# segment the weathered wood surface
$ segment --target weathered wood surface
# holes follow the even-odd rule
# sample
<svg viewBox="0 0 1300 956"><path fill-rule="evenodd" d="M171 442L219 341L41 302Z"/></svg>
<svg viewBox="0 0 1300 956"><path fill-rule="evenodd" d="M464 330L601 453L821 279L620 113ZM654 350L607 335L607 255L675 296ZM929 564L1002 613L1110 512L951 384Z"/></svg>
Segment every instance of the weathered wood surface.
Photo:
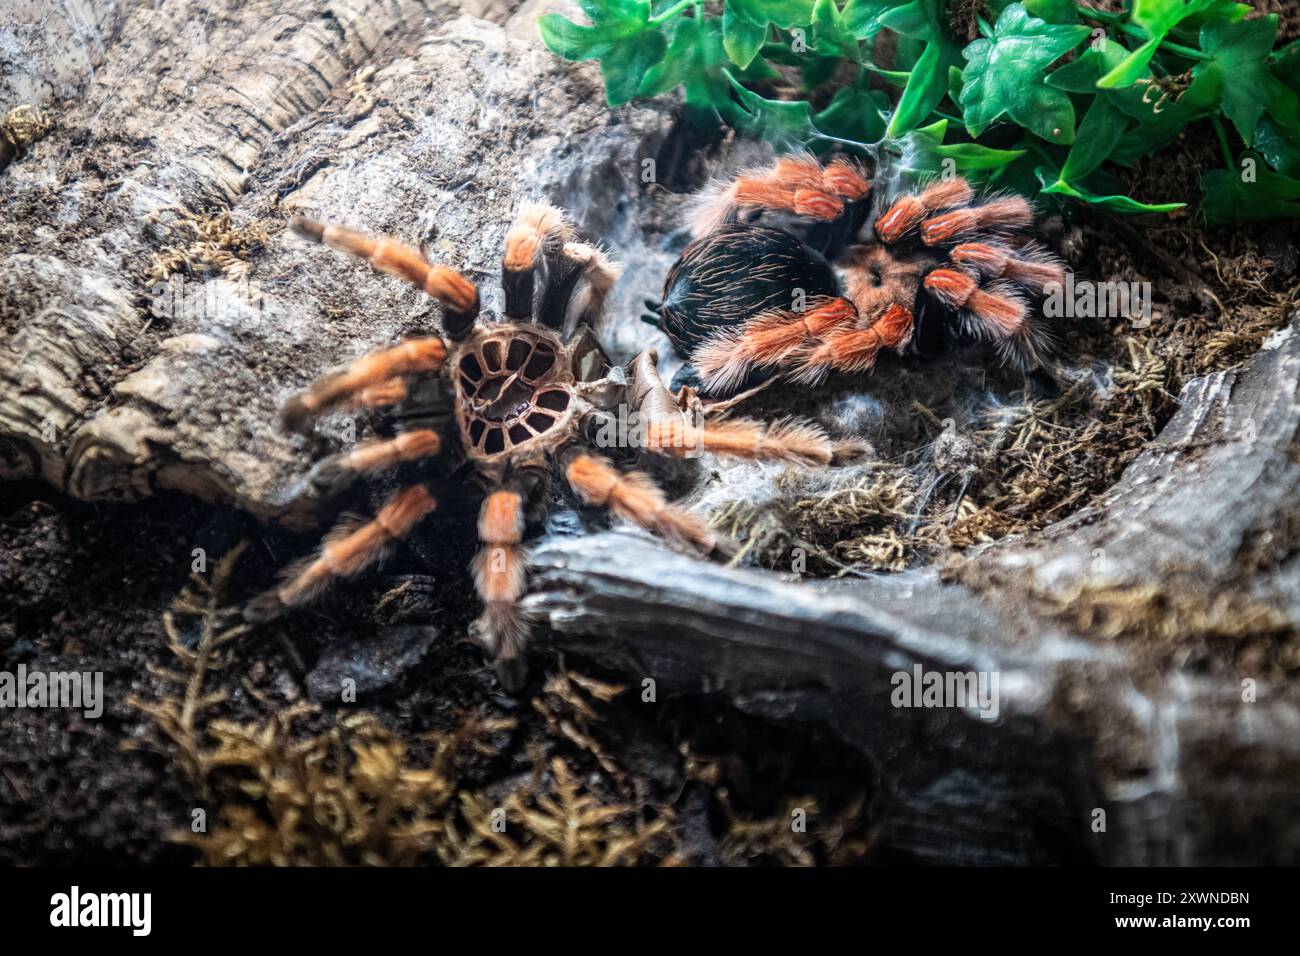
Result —
<svg viewBox="0 0 1300 956"><path fill-rule="evenodd" d="M134 4L113 21L122 38L75 94L62 85L63 103L46 103L56 127L0 177L0 476L43 478L76 498L131 500L167 488L236 504L262 517L304 522L316 503L298 480L322 442L336 441L342 423L326 423L312 443L277 430L276 411L287 396L330 368L406 334L436 330L437 307L415 290L323 249L309 249L282 230L295 211L401 236L483 283L486 308L496 308L500 245L513 213L527 200L545 196L574 208L580 228L614 241L627 216L608 197L634 193L642 156L654 150L669 126L665 107L629 107L610 114L594 65L573 69L545 51L535 37L535 12L509 22L509 3L479 10L506 26L460 14L461 4L406 0L359 0L289 5L227 1L194 18L185 4ZM234 226L265 229L266 244L219 270L181 270L185 293L203 304L160 319L148 272L157 255L190 239L182 212L205 216L229 210ZM10 95L42 85L31 76Z"/></svg>

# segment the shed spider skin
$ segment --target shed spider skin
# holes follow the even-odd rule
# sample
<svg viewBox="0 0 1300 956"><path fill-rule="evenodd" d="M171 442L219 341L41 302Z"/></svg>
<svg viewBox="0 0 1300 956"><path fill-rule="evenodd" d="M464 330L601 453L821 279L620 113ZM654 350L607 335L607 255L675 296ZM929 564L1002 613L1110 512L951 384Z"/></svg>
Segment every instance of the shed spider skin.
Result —
<svg viewBox="0 0 1300 956"><path fill-rule="evenodd" d="M991 342L1005 359L1052 388L1051 376L1042 368L1047 336L1034 306L1050 283L1064 281L1064 266L1023 237L1034 221L1031 205L1016 195L981 199L963 178L945 179L886 203L858 163L841 157L824 166L810 155L779 157L771 167L749 170L700 192L689 215L692 240L667 276L662 298L643 319L663 329L687 364L683 380L698 387L701 394L722 397L778 376L803 384L818 384L829 372L866 373L882 350L934 354L952 339Z"/></svg>
<svg viewBox="0 0 1300 956"><path fill-rule="evenodd" d="M411 283L442 304L442 334L419 337L359 358L345 369L326 375L286 403L280 419L284 428L304 431L319 415L346 408L387 408L398 425L395 437L365 442L315 464L307 478L322 492L335 490L352 479L402 466L419 477L389 498L370 521L345 520L326 535L317 553L286 569L278 585L252 599L243 609L244 618L259 623L305 605L340 578L350 578L373 566L439 507L431 486L447 476L467 475L483 494L478 526L480 548L470 564L483 611L474 629L508 691L522 686L528 622L518 603L525 593L527 528L543 518L556 484L564 484L581 502L607 510L680 548L705 555L730 552L734 546L695 514L671 502L645 473L623 469L641 454L679 456L698 452L820 466L855 454L856 445L835 442L814 423L714 420L691 389L672 395L659 378L654 351L641 352L626 367L611 365L593 330L620 269L602 249L578 240L565 214L546 202L527 205L506 234L501 276L505 316L481 316L479 291L470 280L401 243L297 217L288 224L295 234L346 253ZM639 425L613 442L600 440L622 405Z"/></svg>

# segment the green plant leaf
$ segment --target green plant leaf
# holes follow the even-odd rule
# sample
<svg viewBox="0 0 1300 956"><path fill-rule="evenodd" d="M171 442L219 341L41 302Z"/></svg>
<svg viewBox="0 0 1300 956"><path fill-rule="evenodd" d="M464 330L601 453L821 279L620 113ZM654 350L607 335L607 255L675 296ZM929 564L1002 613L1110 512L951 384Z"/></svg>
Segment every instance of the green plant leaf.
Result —
<svg viewBox="0 0 1300 956"><path fill-rule="evenodd" d="M1144 29L1151 35L1146 41L1099 81L1098 86L1105 89L1121 89L1131 86L1145 74L1154 55L1171 30L1187 19L1200 19L1208 15L1240 18L1239 5L1231 0L1132 0L1131 22Z"/></svg>
<svg viewBox="0 0 1300 956"><path fill-rule="evenodd" d="M1283 127L1267 116L1262 118L1256 130L1255 147L1273 169L1289 177L1300 178L1300 129Z"/></svg>
<svg viewBox="0 0 1300 956"><path fill-rule="evenodd" d="M567 60L578 61L600 57L619 39L617 31L611 26L590 26L577 24L557 14L545 14L539 18L539 31L546 46L555 54Z"/></svg>
<svg viewBox="0 0 1300 956"><path fill-rule="evenodd" d="M1024 149L996 149L977 143L963 143L943 144L948 126L948 120L939 120L932 124L914 130L902 140L904 173L913 181L941 174L955 172L977 181L997 178L1007 167L1025 155Z"/></svg>
<svg viewBox="0 0 1300 956"><path fill-rule="evenodd" d="M1099 80L1127 57L1128 51L1117 42L1108 38L1101 38L1092 43L1071 62L1047 75L1047 85L1072 93L1096 93Z"/></svg>
<svg viewBox="0 0 1300 956"><path fill-rule="evenodd" d="M766 99L744 87L728 70L723 70L738 105L734 113L737 127L781 146L806 143L816 132L813 122L811 106L806 100L787 101Z"/></svg>
<svg viewBox="0 0 1300 956"><path fill-rule="evenodd" d="M1105 94L1095 96L1077 131L1073 145L1060 173L1060 179L1072 182L1081 180L1098 167L1111 154L1128 125L1128 119L1112 105Z"/></svg>
<svg viewBox="0 0 1300 956"><path fill-rule="evenodd" d="M1270 55L1269 64L1277 78L1295 92L1300 92L1300 40L1295 40Z"/></svg>
<svg viewBox="0 0 1300 956"><path fill-rule="evenodd" d="M1132 0L1131 19L1133 23L1145 29L1154 36L1163 36L1184 20L1199 15L1227 16L1234 15L1240 16L1234 9L1241 5L1232 0Z"/></svg>
<svg viewBox="0 0 1300 956"><path fill-rule="evenodd" d="M857 39L865 40L873 38L882 27L879 21L881 16L891 8L901 5L906 0L848 0L841 14L845 29Z"/></svg>
<svg viewBox="0 0 1300 956"><path fill-rule="evenodd" d="M1114 212L1126 214L1167 213L1185 207L1185 203L1146 204L1123 195L1098 195L1078 186L1067 183L1059 179L1052 183L1043 178L1043 193L1058 195L1064 195Z"/></svg>
<svg viewBox="0 0 1300 956"><path fill-rule="evenodd" d="M1207 73L1195 78L1180 98L1167 102L1156 113L1160 101L1144 102L1142 88L1138 87L1106 94L1114 105L1127 115L1138 120L1138 125L1124 134L1110 157L1115 162L1126 165L1172 142L1187 124L1213 114L1219 103L1221 84L1217 73Z"/></svg>
<svg viewBox="0 0 1300 956"><path fill-rule="evenodd" d="M1295 93L1273 75L1266 62L1277 33L1277 15L1270 15L1259 19L1233 23L1220 19L1207 22L1201 30L1201 48L1214 59L1199 63L1192 70L1198 76L1208 72L1216 72L1222 83L1222 109L1246 144L1253 145L1256 127L1265 111L1284 126L1294 128L1300 125L1300 102Z"/></svg>
<svg viewBox="0 0 1300 956"><path fill-rule="evenodd" d="M651 7L649 0L582 0L582 8L594 22L589 26L575 23L555 14L546 14L539 18L539 31L545 44L558 55L569 60L597 59L606 82L606 100L611 107L628 102L637 93L648 70L664 56L668 46L664 36L650 23Z"/></svg>
<svg viewBox="0 0 1300 956"><path fill-rule="evenodd" d="M908 80L890 122L887 133L890 138L899 138L923 122L947 93L949 68L961 64L961 50L948 34L941 0L912 0L905 4L891 8L879 17L879 24L924 45L922 51L911 68Z"/></svg>
<svg viewBox="0 0 1300 956"><path fill-rule="evenodd" d="M828 106L813 117L814 124L820 132L837 137L863 143L875 143L884 135L885 121L890 105L889 97L882 91L870 91L856 82L854 86L839 89Z"/></svg>
<svg viewBox="0 0 1300 956"><path fill-rule="evenodd" d="M858 59L858 40L846 27L842 14L834 0L817 0L813 13L812 26L812 47L819 53L853 61Z"/></svg>
<svg viewBox="0 0 1300 956"><path fill-rule="evenodd" d="M724 8L722 22L723 40L725 49L731 61L742 68L747 68L760 51L768 32L768 25L753 23L737 13L732 3L728 2Z"/></svg>
<svg viewBox="0 0 1300 956"><path fill-rule="evenodd" d="M1098 80L1097 87L1104 89L1120 89L1132 86L1139 79L1147 74L1150 62L1163 39L1163 34L1147 41L1130 54L1110 71Z"/></svg>
<svg viewBox="0 0 1300 956"><path fill-rule="evenodd" d="M784 29L808 26L812 21L815 0L726 0L727 6L731 7L738 16L754 24L765 26L770 23Z"/></svg>
<svg viewBox="0 0 1300 956"><path fill-rule="evenodd" d="M1021 3L1012 3L999 16L990 39L979 39L968 44L963 53L967 61L961 98L966 126L972 136L977 136L1004 115L1051 143L1068 144L1073 141L1075 122L1073 105L1066 94L1045 84L1042 79L1048 66L1078 45L1090 32L1087 27L1053 24L1029 15Z"/></svg>
<svg viewBox="0 0 1300 956"><path fill-rule="evenodd" d="M689 17L680 17L674 25L672 38L661 61L647 72L637 96L656 96L683 85L685 102L689 107L723 109L730 104L730 86L721 68L728 60L723 44L722 28L718 20Z"/></svg>
<svg viewBox="0 0 1300 956"><path fill-rule="evenodd" d="M1204 195L1200 208L1209 223L1218 223L1247 220L1300 219L1300 180L1256 166L1254 182L1243 181L1243 173L1237 170L1217 169L1205 173L1200 179Z"/></svg>
<svg viewBox="0 0 1300 956"><path fill-rule="evenodd" d="M616 47L600 59L600 67L606 83L606 100L611 107L629 102L638 92L648 71L664 57L668 44L661 32L655 30L646 30L619 42Z"/></svg>
<svg viewBox="0 0 1300 956"><path fill-rule="evenodd" d="M1024 6L1027 12L1050 23L1061 24L1074 24L1079 22L1078 8L1075 0L1024 0Z"/></svg>

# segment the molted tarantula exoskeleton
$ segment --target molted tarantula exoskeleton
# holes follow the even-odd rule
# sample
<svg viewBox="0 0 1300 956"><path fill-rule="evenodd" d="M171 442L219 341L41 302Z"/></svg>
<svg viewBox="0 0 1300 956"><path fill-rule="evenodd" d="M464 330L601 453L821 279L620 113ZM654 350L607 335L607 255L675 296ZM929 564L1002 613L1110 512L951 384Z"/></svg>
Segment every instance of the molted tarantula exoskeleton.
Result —
<svg viewBox="0 0 1300 956"><path fill-rule="evenodd" d="M397 435L364 443L316 464L309 478L323 492L352 477L402 467L416 472L415 482L393 495L368 523L344 521L326 537L319 552L287 570L280 585L247 603L243 615L253 621L267 620L309 601L338 578L353 576L376 562L438 506L429 485L449 475L469 474L484 494L478 525L481 546L471 566L484 611L475 629L508 690L520 686L524 673L521 653L529 626L519 604L526 584L523 545L527 523L541 520L552 497L552 479L561 475L581 502L603 508L683 548L706 554L731 548L700 516L670 502L645 473L621 470L595 448L603 448L626 462L643 453L683 457L702 452L799 464L828 464L861 451L854 442L836 442L811 422L785 421L770 425L744 420L714 421L690 389L674 398L658 377L655 352L642 352L625 368L611 365L592 330L619 269L600 248L577 241L565 215L548 204L529 204L506 235L502 266L503 320L481 320L478 289L467 278L398 242L296 218L289 225L299 235L368 261L373 267L409 281L443 304L442 335L412 338L393 348L364 356L342 371L326 376L285 406L284 425L299 431L318 415L343 408L391 408Z"/></svg>
<svg viewBox="0 0 1300 956"><path fill-rule="evenodd" d="M687 363L677 381L698 386L703 395L725 396L780 375L801 383L816 383L832 371L858 373L870 370L882 348L933 356L952 340L986 340L1050 391L1056 383L1042 365L1046 335L1037 306L1047 286L1064 280L1062 264L1021 236L1034 220L1031 205L1022 198L1008 195L980 201L964 178L940 179L917 193L886 201L856 162L840 157L824 166L809 155L779 157L771 167L751 170L705 189L695 201L690 223L693 240L667 276L662 302L648 302L654 313L642 317L663 329Z"/></svg>

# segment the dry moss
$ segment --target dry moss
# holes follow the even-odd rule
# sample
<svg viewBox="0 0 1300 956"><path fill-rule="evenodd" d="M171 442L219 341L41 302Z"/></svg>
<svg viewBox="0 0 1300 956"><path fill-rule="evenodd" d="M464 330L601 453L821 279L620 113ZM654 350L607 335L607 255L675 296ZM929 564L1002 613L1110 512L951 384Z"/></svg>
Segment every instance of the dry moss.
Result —
<svg viewBox="0 0 1300 956"><path fill-rule="evenodd" d="M49 132L53 126L53 120L44 112L28 103L11 109L0 122L0 138L8 145L10 156L21 154L24 150Z"/></svg>
<svg viewBox="0 0 1300 956"><path fill-rule="evenodd" d="M1083 582L1069 593L1031 592L1031 597L1069 627L1102 640L1131 643L1154 665L1185 665L1191 655L1206 654L1232 661L1235 670L1247 676L1261 676L1261 671L1281 679L1300 669L1300 633L1285 611L1231 588L1206 589L1204 582L1173 577L1163 585L1129 585L1107 582Z"/></svg>
<svg viewBox="0 0 1300 956"><path fill-rule="evenodd" d="M713 520L715 527L744 542L735 562L751 559L764 566L780 569L837 574L847 570L902 571L913 554L912 542L898 531L907 524L916 493L914 476L900 468L881 464L844 473L843 480L834 475L829 484L821 477L791 469L776 478L778 495L763 501L735 500L716 511Z"/></svg>
<svg viewBox="0 0 1300 956"><path fill-rule="evenodd" d="M243 225L234 225L229 209L209 215L198 215L186 210L178 210L173 224L162 226L169 244L154 254L142 280L148 288L177 273L201 276L218 272L239 278L247 271L249 257L268 240L268 231L261 221L253 221ZM156 223L158 219L156 214L149 220Z"/></svg>
<svg viewBox="0 0 1300 956"><path fill-rule="evenodd" d="M522 745L518 735L529 714L500 715L487 708L462 712L449 729L404 735L364 708L331 713L302 701L277 709L238 672L252 650L242 640L248 629L223 607L224 593L242 545L218 561L209 580L196 574L163 617L167 646L177 665L151 669L171 690L156 700L130 699L151 721L152 733L130 747L162 753L204 816L203 827L173 832L174 842L191 847L206 865L667 865L691 862L672 801L645 798L645 781L619 759L628 750L605 721L625 688L559 666L532 702L533 728L543 734ZM865 821L861 800L835 814L822 814L812 798L784 800L781 812L750 814L732 805L727 775L714 763L709 771L721 812L716 843L723 863L855 863L863 857ZM232 686L244 688L241 712L264 710L251 719L232 719ZM697 780L702 763L682 756L681 780ZM805 811L809 832L791 829L791 813ZM527 756L522 773L513 754L523 745Z"/></svg>
<svg viewBox="0 0 1300 956"><path fill-rule="evenodd" d="M818 800L810 795L784 797L775 813L753 816L741 812L734 804L725 761L703 758L685 749L687 778L709 786L726 822L725 832L718 843L718 857L725 865L751 865L756 862L786 866L810 867L824 862L830 865L858 865L869 861L875 835L868 825L865 794L856 797L834 812L824 812Z"/></svg>

